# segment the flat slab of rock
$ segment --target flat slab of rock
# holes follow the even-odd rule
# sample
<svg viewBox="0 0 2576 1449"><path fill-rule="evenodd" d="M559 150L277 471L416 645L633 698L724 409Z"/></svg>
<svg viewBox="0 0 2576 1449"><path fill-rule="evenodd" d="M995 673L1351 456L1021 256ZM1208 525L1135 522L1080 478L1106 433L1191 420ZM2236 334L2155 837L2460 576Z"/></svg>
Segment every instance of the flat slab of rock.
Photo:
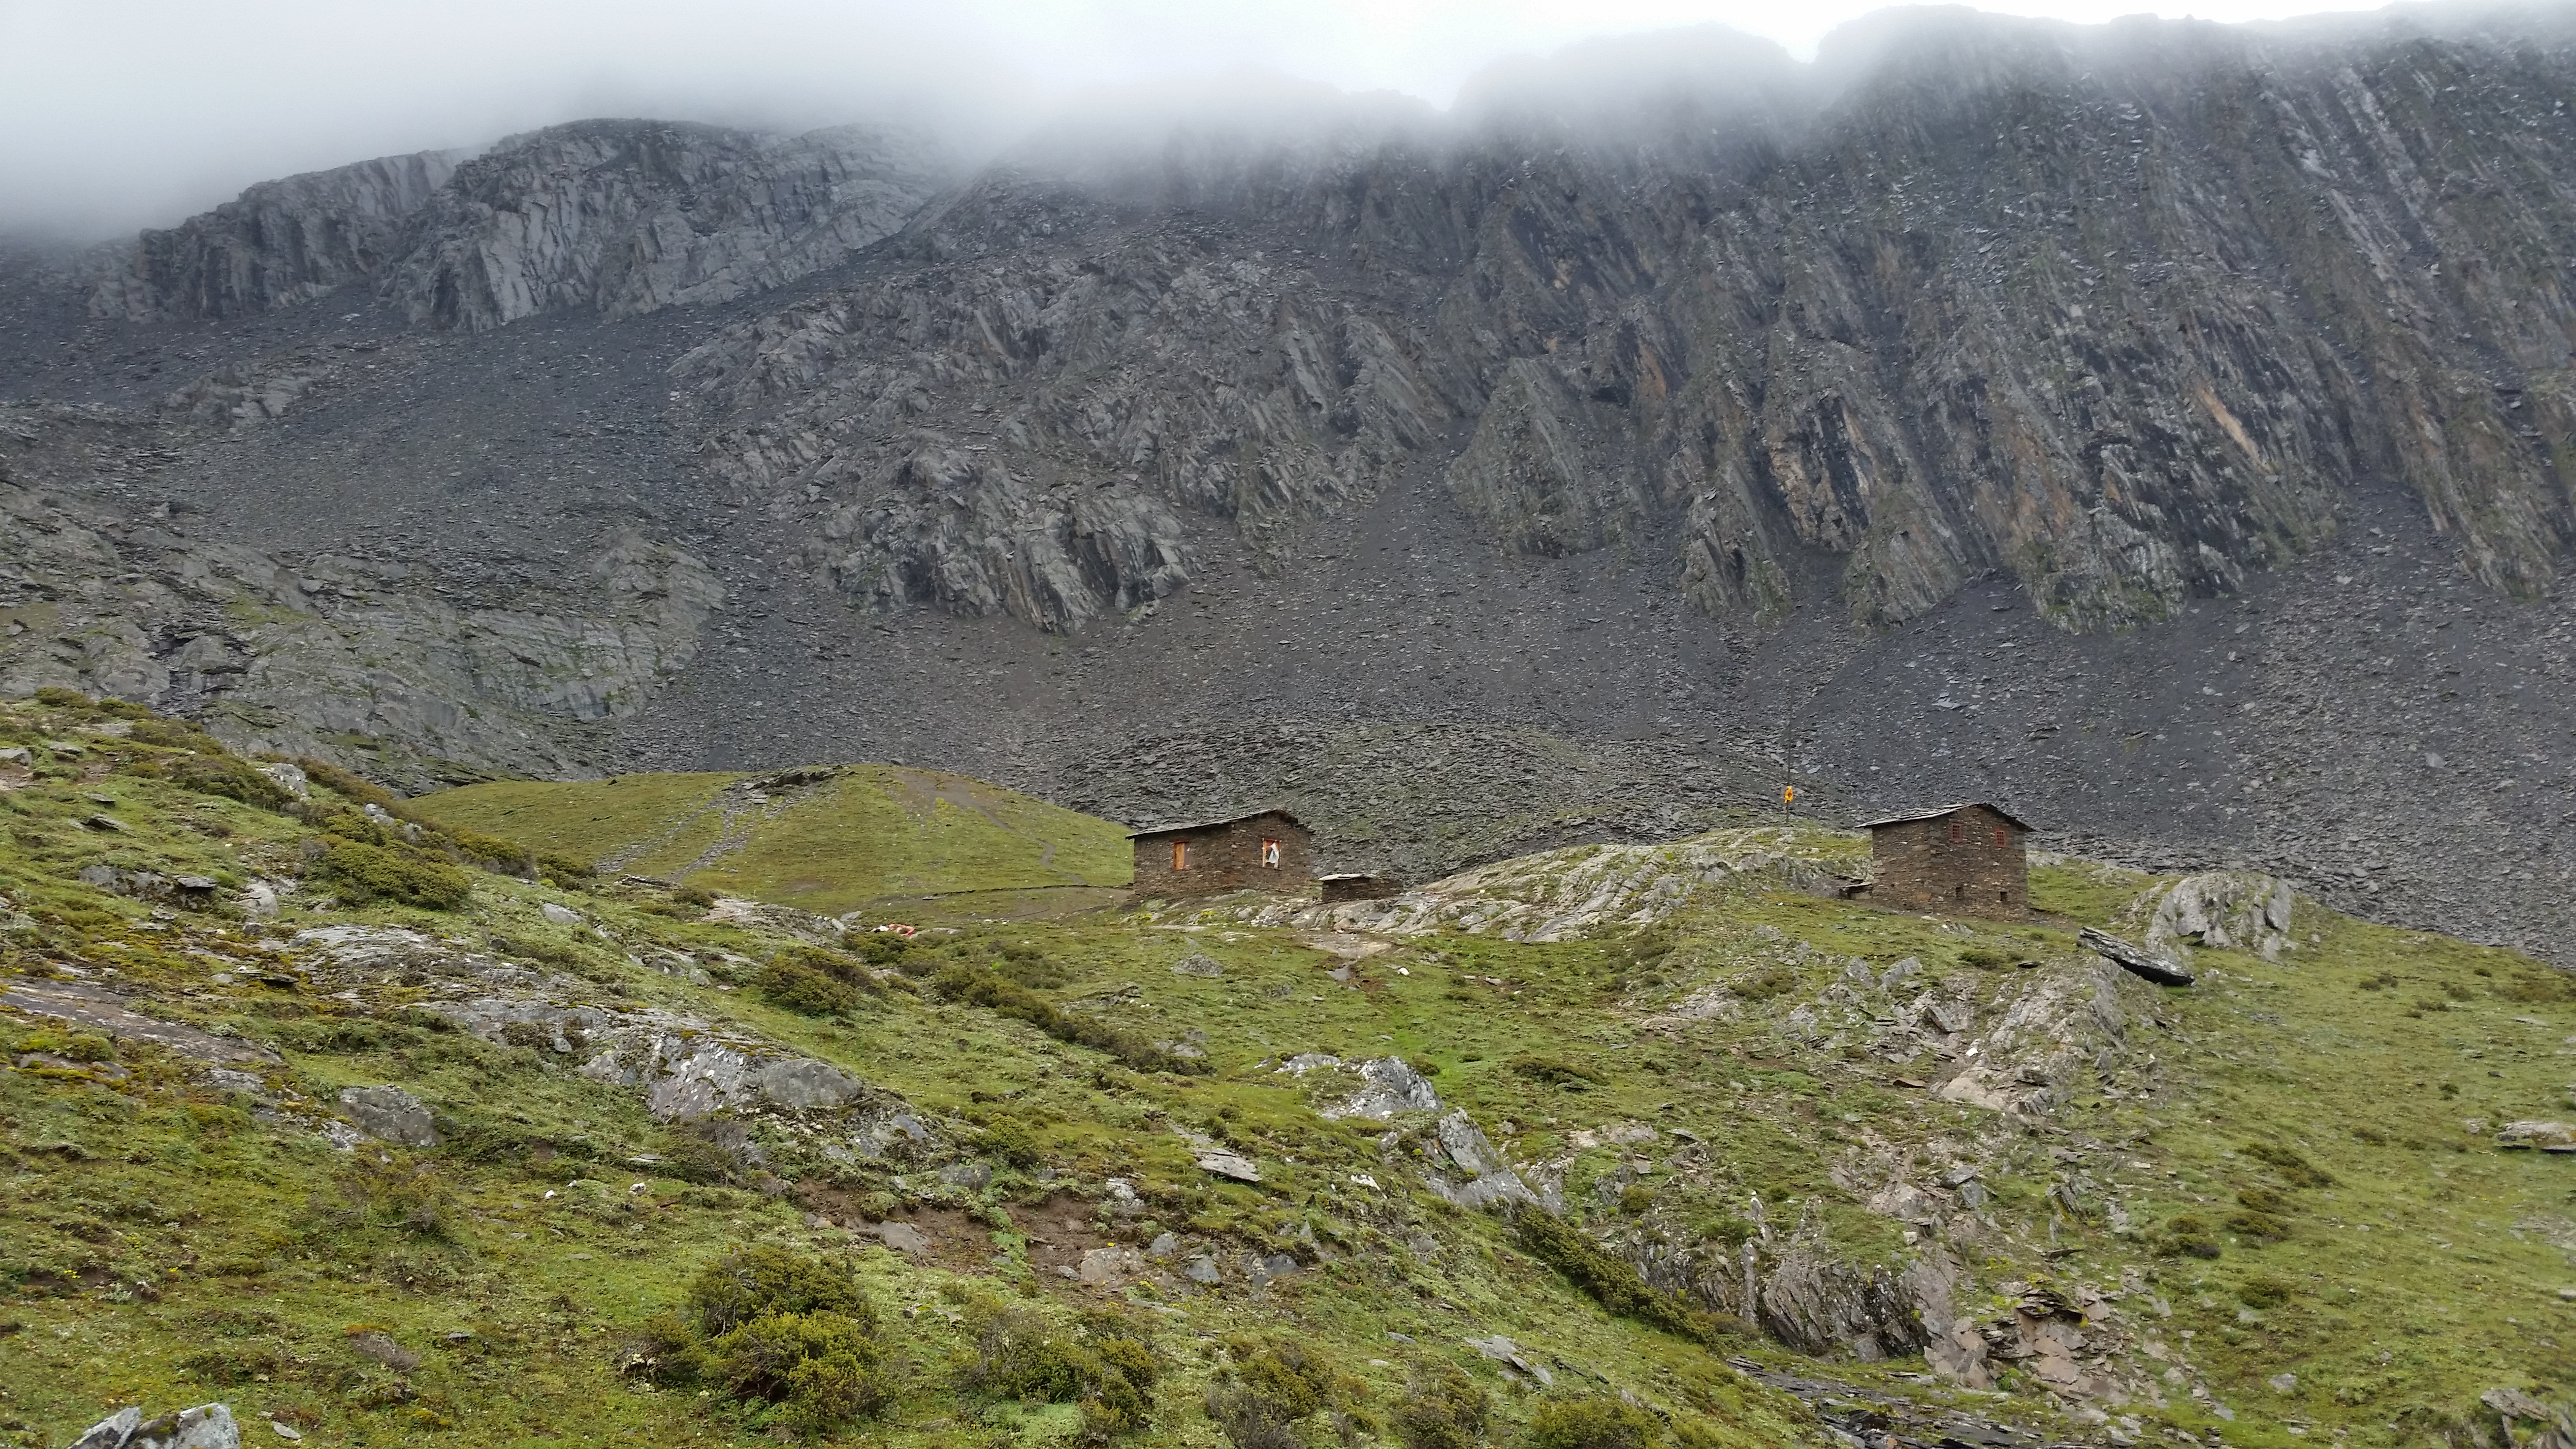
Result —
<svg viewBox="0 0 2576 1449"><path fill-rule="evenodd" d="M2078 933L2081 944L2133 974L2162 986L2187 987L2194 983L2195 977L2178 964L2142 947L2087 926Z"/></svg>
<svg viewBox="0 0 2576 1449"><path fill-rule="evenodd" d="M20 980L0 990L0 1005L89 1027L120 1040L150 1041L193 1060L220 1065L243 1063L274 1064L281 1060L275 1053L238 1039L222 1037L191 1027L150 1018L132 1010L126 999L102 988L78 982Z"/></svg>
<svg viewBox="0 0 2576 1449"><path fill-rule="evenodd" d="M1112 1246L1087 1250L1083 1255L1076 1273L1077 1280L1087 1285L1108 1287L1120 1285L1144 1272L1144 1260L1142 1254L1132 1247Z"/></svg>
<svg viewBox="0 0 2576 1449"><path fill-rule="evenodd" d="M2576 1153L2576 1124L2551 1120L2519 1120L2505 1123L2497 1135L2497 1145L2503 1149L2536 1150L2552 1153Z"/></svg>
<svg viewBox="0 0 2576 1449"><path fill-rule="evenodd" d="M915 1259L925 1258L932 1251L933 1241L918 1228L908 1223L893 1221L887 1221L868 1226L863 1231L878 1238L889 1249Z"/></svg>
<svg viewBox="0 0 2576 1449"><path fill-rule="evenodd" d="M1245 1183L1259 1183L1261 1179L1258 1167L1252 1160L1202 1134L1183 1131L1183 1136L1192 1149L1196 1165L1210 1174Z"/></svg>

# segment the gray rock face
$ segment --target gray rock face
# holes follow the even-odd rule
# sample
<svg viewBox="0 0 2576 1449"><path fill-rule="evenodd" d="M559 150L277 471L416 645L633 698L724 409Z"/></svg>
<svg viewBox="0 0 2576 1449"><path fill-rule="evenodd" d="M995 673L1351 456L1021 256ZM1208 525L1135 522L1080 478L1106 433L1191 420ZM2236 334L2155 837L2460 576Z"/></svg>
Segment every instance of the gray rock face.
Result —
<svg viewBox="0 0 2576 1449"><path fill-rule="evenodd" d="M463 153L440 151L383 158L254 185L236 199L167 231L147 231L91 289L90 308L101 315L144 320L240 317L305 302L345 286L369 283L402 248L407 223L448 181Z"/></svg>
<svg viewBox="0 0 2576 1449"><path fill-rule="evenodd" d="M338 1099L342 1111L357 1128L378 1140L413 1149L425 1149L437 1146L441 1140L428 1109L412 1094L392 1086L343 1088Z"/></svg>
<svg viewBox="0 0 2576 1449"><path fill-rule="evenodd" d="M514 137L460 166L417 216L409 252L389 270L382 288L415 319L443 327L482 330L543 313L577 309L620 318L680 305L727 301L835 264L896 230L940 187L944 166L921 139L853 126L784 137L681 123L594 120Z"/></svg>

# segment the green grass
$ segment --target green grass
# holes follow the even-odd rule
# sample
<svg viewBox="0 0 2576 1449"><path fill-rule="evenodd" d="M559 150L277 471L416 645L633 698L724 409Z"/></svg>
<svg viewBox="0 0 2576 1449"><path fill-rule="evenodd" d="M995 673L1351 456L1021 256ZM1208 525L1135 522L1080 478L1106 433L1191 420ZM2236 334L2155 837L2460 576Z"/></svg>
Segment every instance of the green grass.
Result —
<svg viewBox="0 0 2576 1449"><path fill-rule="evenodd" d="M2027 1283L2115 1294L2089 1334L2132 1394L2097 1406L2148 1444L2172 1427L2246 1446L2434 1444L2501 1384L2560 1399L2574 1383L2576 1159L2495 1149L2500 1119L2566 1115L2576 1003L2564 977L2509 952L2346 919L2303 900L2281 961L2202 951L2188 992L2117 981L2118 1038L2092 1036L2057 1109L2024 1121L1910 1088L1934 1063L1872 1056L1875 1029L1921 986L1972 1000L1981 1034L2040 992L2091 980L2073 930L2116 920L2150 879L2069 862L2035 872L2032 922L1948 921L1748 886L1715 893L1646 932L1531 945L1448 931L1396 941L1342 983L1298 931L1098 912L930 932L871 976L836 1012L763 994L788 937L711 920L671 890L609 882L578 892L475 869L461 909L333 904L313 844L335 800L282 811L111 768L168 756L106 740L0 797L0 986L70 968L136 997L138 1009L275 1048L262 1106L161 1049L2 1010L0 1084L0 1443L58 1445L121 1402L159 1411L216 1398L337 1445L763 1445L785 1421L708 1380L635 1366L706 1265L750 1243L855 1266L893 1406L839 1437L890 1446L1072 1443L1081 1406L1010 1398L969 1370L999 1314L1067 1350L1133 1339L1153 1352L1150 1424L1118 1443L1215 1446L1205 1391L1245 1367L1229 1339L1286 1335L1329 1365L1329 1399L1362 1439L1390 1444L1407 1384L1457 1369L1494 1398L1490 1443L1524 1444L1548 1397L1463 1343L1503 1333L1556 1373L1559 1396L1633 1397L1722 1445L1823 1444L1807 1411L1729 1368L1728 1356L2024 1423L2053 1441L2096 1438L2020 1364L1998 1362L1998 1398L1928 1384L1921 1359L1823 1364L1634 1288L1615 1263L1659 1252L1726 1262L1750 1239L1768 1264L1797 1240L1826 1270L1895 1273L1938 1249L1959 1267L1955 1312L1992 1323ZM389 923L552 979L549 994L625 1011L666 1010L831 1063L911 1107L947 1147L923 1162L853 1160L835 1116L751 1112L729 1119L761 1158L726 1157L716 1134L654 1121L636 1091L574 1070L584 1059L445 1031L420 1005L499 987L453 964L319 979L294 930ZM818 851L867 871L867 891L1026 869L1051 815L1004 800L989 817L893 773L856 772L782 808L725 868L742 879L831 881ZM1442 1202L1387 1124L1321 1118L1336 1088L1277 1069L1304 1051L1406 1057L1534 1182L1560 1180L1569 1229L1538 1252L1505 1220ZM427 818L596 858L687 820L730 776L473 788L423 802ZM1071 1215L1091 1240L1298 1259L1290 1278L1201 1290L1163 1266L1124 1290L1081 1287L1046 1266ZM87 866L304 882L276 922L151 906L80 882ZM431 1105L442 1145L336 1151L314 1129L342 1087L397 1084ZM1987 1205L1918 1241L1870 1200L1896 1174L1919 1184L1956 1160L1980 1164ZM942 1256L917 1264L846 1227L910 1210L941 1214ZM97 711L0 704L0 740L63 738ZM1204 1172L1183 1130L1257 1161L1257 1185ZM943 995L949 972L1005 979L1052 1010L1007 1013L1017 994ZM1087 1041L1204 1051L1186 1074ZM1910 956L1924 970L1893 997L1853 983ZM2215 1258L2170 1253L2183 1215L2201 1218ZM941 1180L951 1161L991 1168L981 1188ZM1803 830L1800 849L1850 854L1849 839ZM1673 1014L1732 986L1732 1013ZM1172 973L1193 952L1221 962L1221 977ZM1141 1199L1131 1217L1110 1211L1110 1177ZM1332 1442L1322 1411L1299 1422L1306 1444Z"/></svg>
<svg viewBox="0 0 2576 1449"><path fill-rule="evenodd" d="M728 795L725 788L756 777L726 774L649 774L573 783L502 782L434 793L411 803L425 817L517 839L533 847L636 873L829 914L900 904L943 915L942 905L1005 917L1053 907L1097 905L1128 880L1133 859L1122 827L965 776L899 766L858 765L817 786L781 789L759 803Z"/></svg>

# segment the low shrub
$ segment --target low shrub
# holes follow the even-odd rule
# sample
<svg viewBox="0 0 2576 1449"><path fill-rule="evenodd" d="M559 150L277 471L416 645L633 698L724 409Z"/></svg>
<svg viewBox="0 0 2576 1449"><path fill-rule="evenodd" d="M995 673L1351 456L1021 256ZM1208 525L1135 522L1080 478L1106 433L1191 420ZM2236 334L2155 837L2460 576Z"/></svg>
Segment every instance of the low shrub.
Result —
<svg viewBox="0 0 2576 1449"><path fill-rule="evenodd" d="M1000 1015L1025 1022L1056 1039L1101 1050L1135 1070L1198 1074L1209 1070L1204 1062L1173 1056L1147 1042L1100 1021L1077 1014L1064 1013L1033 992L987 972L969 966L952 966L940 972L933 984L943 996L988 1008Z"/></svg>
<svg viewBox="0 0 2576 1449"><path fill-rule="evenodd" d="M2203 1259L2217 1259L2222 1251L2207 1223L2194 1214L2178 1214L2165 1222L2152 1241L2155 1249L2161 1256L2186 1256Z"/></svg>
<svg viewBox="0 0 2576 1449"><path fill-rule="evenodd" d="M1652 1414L1613 1397L1590 1396L1544 1398L1531 1414L1528 1439L1531 1449L1644 1449L1661 1438L1661 1424Z"/></svg>
<svg viewBox="0 0 2576 1449"><path fill-rule="evenodd" d="M846 1267L826 1260L805 1257L771 1245L753 1245L735 1251L705 1268L687 1291L685 1305L699 1330L712 1338L764 1314L836 1314L873 1330L875 1312Z"/></svg>
<svg viewBox="0 0 2576 1449"><path fill-rule="evenodd" d="M1299 1449L1302 1443L1293 1426L1333 1403L1338 1376L1328 1363L1294 1338L1243 1336L1227 1342L1231 1366L1206 1388L1205 1409L1235 1449Z"/></svg>
<svg viewBox="0 0 2576 1449"><path fill-rule="evenodd" d="M856 1008L862 994L849 984L782 956L757 971L752 982L771 1003L807 1015L837 1015Z"/></svg>
<svg viewBox="0 0 2576 1449"><path fill-rule="evenodd" d="M295 800L284 788L248 762L226 753L148 757L130 760L119 767L120 773L165 780L198 793L228 798L263 809L285 811Z"/></svg>
<svg viewBox="0 0 2576 1449"><path fill-rule="evenodd" d="M1514 1074L1540 1083L1578 1091L1608 1082L1606 1075L1596 1069L1577 1063L1535 1054L1520 1054L1508 1060L1505 1066Z"/></svg>
<svg viewBox="0 0 2576 1449"><path fill-rule="evenodd" d="M2275 1143L2246 1143L2239 1149L2243 1155L2272 1167L2295 1188L2326 1188L2336 1186L2337 1178L2310 1163L2294 1149Z"/></svg>
<svg viewBox="0 0 2576 1449"><path fill-rule="evenodd" d="M893 1400L893 1384L882 1371L877 1316L845 1263L805 1257L771 1245L753 1245L733 1252L706 1267L689 1286L682 1311L657 1315L644 1324L628 1361L629 1371L677 1383L706 1383L757 1409L752 1425L820 1436L881 1411Z"/></svg>
<svg viewBox="0 0 2576 1449"><path fill-rule="evenodd" d="M1475 1449L1483 1443L1490 1412L1490 1397L1482 1387L1456 1367L1444 1366L1413 1379L1392 1415L1396 1435L1403 1449Z"/></svg>
<svg viewBox="0 0 2576 1449"><path fill-rule="evenodd" d="M399 817L405 814L400 797L383 787L333 763L308 756L299 756L293 761L305 774L309 782L321 785L354 804L372 804Z"/></svg>
<svg viewBox="0 0 2576 1449"><path fill-rule="evenodd" d="M1797 987L1797 977L1785 967L1771 966L1755 970L1728 983L1735 994L1751 1001L1769 1000L1788 993Z"/></svg>
<svg viewBox="0 0 2576 1449"><path fill-rule="evenodd" d="M452 911L463 908L471 895L472 879L466 872L449 863L397 845L372 845L336 835L325 837L320 863L321 873L342 895L359 904L380 899L433 910Z"/></svg>
<svg viewBox="0 0 2576 1449"><path fill-rule="evenodd" d="M2290 1226L2286 1220L2274 1214L2248 1210L2240 1210L2229 1214L2225 1220L2225 1226L2228 1231L2241 1237L2259 1243L2277 1242L2290 1236Z"/></svg>
<svg viewBox="0 0 2576 1449"><path fill-rule="evenodd" d="M1058 1331L1032 1309L984 1304L977 1311L983 1322L973 1355L958 1374L962 1386L976 1392L1028 1401L1078 1404L1087 1441L1096 1442L1150 1428L1153 1388L1160 1370L1149 1346L1113 1314L1086 1315L1077 1332Z"/></svg>
<svg viewBox="0 0 2576 1449"><path fill-rule="evenodd" d="M822 1434L850 1420L873 1415L892 1399L889 1385L876 1367L881 1354L868 1325L836 1312L765 1312L713 1338L699 1351L705 1374L739 1399L762 1401L782 1409L780 1417L789 1427Z"/></svg>
<svg viewBox="0 0 2576 1449"><path fill-rule="evenodd" d="M2238 1286L2237 1295L2244 1304L2257 1309L2269 1309L2287 1302L2297 1294L2297 1284L2278 1275L2257 1273L2248 1277Z"/></svg>

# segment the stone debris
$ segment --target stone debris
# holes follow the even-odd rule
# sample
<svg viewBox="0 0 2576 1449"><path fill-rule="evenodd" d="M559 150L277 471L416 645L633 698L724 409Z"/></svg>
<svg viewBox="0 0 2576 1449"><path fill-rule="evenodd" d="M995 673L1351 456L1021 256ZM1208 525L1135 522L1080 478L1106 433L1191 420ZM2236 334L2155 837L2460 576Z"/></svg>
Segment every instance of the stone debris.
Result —
<svg viewBox="0 0 2576 1449"><path fill-rule="evenodd" d="M2047 1115L2061 1105L2105 1053L2124 1049L2128 1017L2120 1001L2113 974L2107 966L2088 971L2057 969L2041 972L1975 1041L1959 1051L1960 1068L1933 1090L1936 1097L2027 1118Z"/></svg>
<svg viewBox="0 0 2576 1449"><path fill-rule="evenodd" d="M1206 978L1219 978L1225 974L1222 964L1202 953L1192 952L1173 965L1171 969L1174 974Z"/></svg>
<svg viewBox="0 0 2576 1449"><path fill-rule="evenodd" d="M577 1070L594 1080L643 1089L648 1110L661 1121L697 1121L727 1110L767 1107L795 1113L851 1107L868 1095L868 1089L830 1064L786 1054L763 1040L721 1034L701 1019L650 1009L628 1010L496 997L428 1003L418 1009L445 1017L479 1038L503 1045L531 1044L558 1054L584 1057Z"/></svg>

